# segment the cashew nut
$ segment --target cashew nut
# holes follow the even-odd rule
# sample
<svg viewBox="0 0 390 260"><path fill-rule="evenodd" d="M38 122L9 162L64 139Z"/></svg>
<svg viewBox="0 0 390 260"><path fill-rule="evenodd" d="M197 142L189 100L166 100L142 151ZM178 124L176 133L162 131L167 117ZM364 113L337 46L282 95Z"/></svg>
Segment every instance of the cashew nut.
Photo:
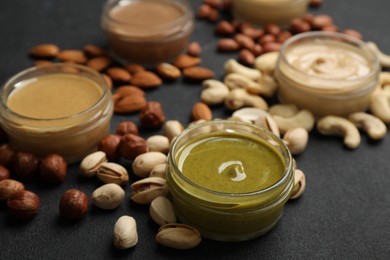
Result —
<svg viewBox="0 0 390 260"><path fill-rule="evenodd" d="M302 153L306 148L308 141L309 136L307 130L303 128L299 127L299 128L290 129L284 134L283 139L292 154L295 155Z"/></svg>
<svg viewBox="0 0 390 260"><path fill-rule="evenodd" d="M284 117L289 117L293 116L299 112L299 110L297 106L293 104L277 104L270 107L269 112L272 115L276 115Z"/></svg>
<svg viewBox="0 0 390 260"><path fill-rule="evenodd" d="M260 70L261 72L265 74L272 75L275 69L277 61L279 56L279 52L275 51L276 52L269 52L261 55L255 59L255 63L254 64L256 69Z"/></svg>
<svg viewBox="0 0 390 260"><path fill-rule="evenodd" d="M273 96L277 89L277 85L275 80L271 76L267 75L263 75L258 79L258 83L254 81L249 78L237 73L232 73L227 75L226 75L224 79L224 83L231 89L240 88L245 89L249 93L257 95L261 95L269 97Z"/></svg>
<svg viewBox="0 0 390 260"><path fill-rule="evenodd" d="M370 50L371 49L374 53L377 57L378 57L380 65L383 67L390 67L390 55L384 54L378 47L376 43L370 41L366 43Z"/></svg>
<svg viewBox="0 0 390 260"><path fill-rule="evenodd" d="M247 108L242 108L238 110L237 110L232 114L232 118L242 119L239 121L249 122L254 123L258 118L258 117L267 115L269 113L264 110L259 108L249 107L245 107Z"/></svg>
<svg viewBox="0 0 390 260"><path fill-rule="evenodd" d="M255 94L259 94L268 97L272 97L276 92L278 88L277 82L275 80L272 76L266 74L262 74L262 75L258 80L258 81L260 88L258 93L252 93ZM248 88L248 92L251 92L251 90L252 89Z"/></svg>
<svg viewBox="0 0 390 260"><path fill-rule="evenodd" d="M222 82L215 80L210 79L208 80L203 81L202 86L203 84L204 89L201 93L201 100L208 105L215 105L223 103L225 99L229 92L229 88Z"/></svg>
<svg viewBox="0 0 390 260"><path fill-rule="evenodd" d="M248 107L256 107L261 109L266 110L268 109L268 105L264 99L259 96L249 94L246 90L237 88L239 89L234 89L229 93L225 99L225 105L228 109L232 110L236 110L240 108L245 106Z"/></svg>
<svg viewBox="0 0 390 260"><path fill-rule="evenodd" d="M370 138L374 140L378 140L382 138L386 135L387 129L386 125L378 118L370 114L363 112L357 112L355 113L354 113L349 116L349 120L357 127L362 129L367 133Z"/></svg>
<svg viewBox="0 0 390 260"><path fill-rule="evenodd" d="M361 139L359 131L357 127L353 123L346 119L341 117L333 116L326 116L322 118L317 122L317 129L321 134L326 135L335 135L342 136L345 146L351 149L355 149L360 145Z"/></svg>
<svg viewBox="0 0 390 260"><path fill-rule="evenodd" d="M305 129L309 132L311 131L315 123L315 119L313 113L308 110L304 109L293 115L288 117L286 117L278 115L272 115L274 119L277 124L280 131L283 135L285 133L290 129L301 127Z"/></svg>
<svg viewBox="0 0 390 260"><path fill-rule="evenodd" d="M239 63L234 59L228 59L230 60L226 61L224 65L225 71L228 74L233 73L237 73L242 75L248 78L253 80L257 80L261 76L261 72L258 70L247 67Z"/></svg>
<svg viewBox="0 0 390 260"><path fill-rule="evenodd" d="M380 72L379 77L379 86L381 86L377 89L385 91L390 91L390 72L386 72L388 71L384 72Z"/></svg>
<svg viewBox="0 0 390 260"><path fill-rule="evenodd" d="M374 115L380 119L385 123L390 123L390 91L384 91L382 90L375 93L371 96L370 109L373 115Z"/></svg>
<svg viewBox="0 0 390 260"><path fill-rule="evenodd" d="M290 197L290 199L297 199L304 193L306 185L305 175L302 170L296 169L294 171L294 181L292 193Z"/></svg>

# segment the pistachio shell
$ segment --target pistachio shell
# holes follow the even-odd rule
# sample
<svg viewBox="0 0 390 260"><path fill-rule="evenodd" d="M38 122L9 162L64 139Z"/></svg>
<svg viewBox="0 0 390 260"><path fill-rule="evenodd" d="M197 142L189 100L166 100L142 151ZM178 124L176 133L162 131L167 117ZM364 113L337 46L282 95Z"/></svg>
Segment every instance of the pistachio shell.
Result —
<svg viewBox="0 0 390 260"><path fill-rule="evenodd" d="M153 168L150 173L149 177L157 177L164 178L165 180L166 174L166 170L167 164L165 163L161 164L159 164L153 167Z"/></svg>
<svg viewBox="0 0 390 260"><path fill-rule="evenodd" d="M123 216L119 218L115 224L113 234L113 242L115 247L119 249L125 249L130 248L136 245L138 241L138 235L137 231L136 222L134 218L129 216Z"/></svg>
<svg viewBox="0 0 390 260"><path fill-rule="evenodd" d="M165 196L168 194L168 190L165 179L158 177L150 177L143 179L132 184L131 187L133 191L132 195L131 196L131 200L137 203L142 204L149 204L156 198L160 196Z"/></svg>
<svg viewBox="0 0 390 260"><path fill-rule="evenodd" d="M150 205L149 212L151 217L155 222L161 226L166 225L164 224L174 223L177 221L173 206L171 202L165 197L159 196L152 201Z"/></svg>
<svg viewBox="0 0 390 260"><path fill-rule="evenodd" d="M91 177L95 176L98 170L103 163L107 162L106 154L102 151L98 151L91 154L90 154L83 159L80 164L80 174L84 177Z"/></svg>
<svg viewBox="0 0 390 260"><path fill-rule="evenodd" d="M290 199L297 199L302 195L305 190L306 184L305 175L301 170L297 169L295 169L294 174L294 182L292 194L291 193Z"/></svg>
<svg viewBox="0 0 390 260"><path fill-rule="evenodd" d="M100 167L97 173L97 177L102 181L105 183L115 183L119 185L120 185L124 184L128 182L129 178L127 171L124 167L118 164L114 163L103 163Z"/></svg>
<svg viewBox="0 0 390 260"><path fill-rule="evenodd" d="M92 197L92 204L100 208L105 209L112 209L116 208L120 205L124 198L125 194L124 190L117 184L113 183L109 183L102 186L98 188L93 192Z"/></svg>
<svg viewBox="0 0 390 260"><path fill-rule="evenodd" d="M160 244L171 248L180 249L190 249L196 247L201 241L201 236L198 230L190 226L182 224L168 224L160 227L158 234L156 236L156 241Z"/></svg>
<svg viewBox="0 0 390 260"><path fill-rule="evenodd" d="M132 165L133 170L134 174L142 178L149 176L150 172L154 166L166 162L166 155L160 152L148 152L140 155L136 157Z"/></svg>

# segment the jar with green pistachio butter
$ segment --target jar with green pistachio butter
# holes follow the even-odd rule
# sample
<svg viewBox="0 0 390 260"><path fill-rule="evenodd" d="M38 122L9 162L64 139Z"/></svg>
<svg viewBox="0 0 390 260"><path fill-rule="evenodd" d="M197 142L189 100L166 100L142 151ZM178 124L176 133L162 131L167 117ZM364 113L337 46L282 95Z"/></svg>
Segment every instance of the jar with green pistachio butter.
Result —
<svg viewBox="0 0 390 260"><path fill-rule="evenodd" d="M225 241L239 241L251 239L262 235L271 229L282 216L284 205L290 196L293 185L293 166L291 154L286 146L277 136L266 130L251 124L233 121L218 120L200 124L187 129L174 141L168 158L167 181L175 210L180 221L198 228L203 236L211 239Z"/></svg>

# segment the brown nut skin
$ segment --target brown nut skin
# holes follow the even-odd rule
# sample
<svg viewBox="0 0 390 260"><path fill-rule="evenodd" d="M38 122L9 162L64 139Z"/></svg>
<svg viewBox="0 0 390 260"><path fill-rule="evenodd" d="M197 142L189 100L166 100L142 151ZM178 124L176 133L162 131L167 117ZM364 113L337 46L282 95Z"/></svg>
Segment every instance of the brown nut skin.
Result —
<svg viewBox="0 0 390 260"><path fill-rule="evenodd" d="M160 127L164 124L165 120L165 117L162 106L159 102L155 102L151 101L152 102L147 102L146 106L141 110L140 117L140 122L143 127L150 129L156 129Z"/></svg>
<svg viewBox="0 0 390 260"><path fill-rule="evenodd" d="M39 166L39 172L40 176L45 182L52 183L62 183L64 180L67 174L67 164L65 160L61 155L55 154L49 154L40 159L41 160Z"/></svg>
<svg viewBox="0 0 390 260"><path fill-rule="evenodd" d="M129 133L137 135L139 134L139 131L137 126L134 122L130 121L123 121L117 126L116 130L116 134L119 135L124 135Z"/></svg>
<svg viewBox="0 0 390 260"><path fill-rule="evenodd" d="M11 197L17 192L21 190L24 190L24 186L21 182L11 179L6 179L1 181L0 182L0 202L6 201Z"/></svg>
<svg viewBox="0 0 390 260"><path fill-rule="evenodd" d="M119 149L119 144L121 140L121 135L111 134L104 137L99 141L98 146L98 150L103 152L107 155L106 156L109 161L116 161L118 160L120 156Z"/></svg>
<svg viewBox="0 0 390 260"><path fill-rule="evenodd" d="M8 199L7 204L9 210L12 215L17 218L21 220L28 220L33 218L38 212L41 206L40 199L36 194L30 191L26 190L20 190Z"/></svg>
<svg viewBox="0 0 390 260"><path fill-rule="evenodd" d="M144 153L147 152L147 143L145 139L139 136L132 134L127 134L122 136L119 145L119 150L120 156L126 159L133 160L139 155Z"/></svg>
<svg viewBox="0 0 390 260"><path fill-rule="evenodd" d="M10 178L10 174L8 169L1 165L0 166L0 181L7 179L9 179Z"/></svg>
<svg viewBox="0 0 390 260"><path fill-rule="evenodd" d="M11 166L12 162L16 152L15 151L9 144L4 144L0 146L0 165L7 167Z"/></svg>
<svg viewBox="0 0 390 260"><path fill-rule="evenodd" d="M86 194L76 189L71 189L64 192L60 200L59 208L60 216L67 220L74 221L81 219L88 211L88 198Z"/></svg>
<svg viewBox="0 0 390 260"><path fill-rule="evenodd" d="M29 181L35 177L38 171L39 161L38 157L35 155L31 153L27 152L17 152L14 157L13 160L13 171L14 175L23 181Z"/></svg>

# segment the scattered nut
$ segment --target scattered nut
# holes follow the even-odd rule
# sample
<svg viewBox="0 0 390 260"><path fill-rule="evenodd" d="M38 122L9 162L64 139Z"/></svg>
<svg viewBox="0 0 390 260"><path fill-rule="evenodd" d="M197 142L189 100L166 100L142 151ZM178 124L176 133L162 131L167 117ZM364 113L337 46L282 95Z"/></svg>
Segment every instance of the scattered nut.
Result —
<svg viewBox="0 0 390 260"><path fill-rule="evenodd" d="M198 57L201 53L202 52L202 48L198 42L192 42L188 45L187 50L187 54L191 55L192 56Z"/></svg>
<svg viewBox="0 0 390 260"><path fill-rule="evenodd" d="M178 56L177 56L174 61L173 63L177 68L182 69L193 67L200 64L201 63L201 59L198 57L194 57L186 54L182 54Z"/></svg>
<svg viewBox="0 0 390 260"><path fill-rule="evenodd" d="M60 216L68 220L74 221L77 220L81 219L88 211L88 198L86 194L76 189L71 189L66 191L65 191L61 197L59 206Z"/></svg>
<svg viewBox="0 0 390 260"><path fill-rule="evenodd" d="M138 237L137 228L136 222L134 218L129 216L121 216L117 221L114 226L113 237L113 243L116 248L121 249L127 249L132 247L136 245L138 241Z"/></svg>
<svg viewBox="0 0 390 260"><path fill-rule="evenodd" d="M19 178L24 181L30 181L37 174L38 170L39 161L38 157L31 153L25 152L17 152L14 157L13 160L13 173Z"/></svg>
<svg viewBox="0 0 390 260"><path fill-rule="evenodd" d="M101 139L98 144L98 150L104 153L107 160L112 161L116 161L118 160L120 156L119 149L119 145L121 140L121 136L119 135L113 134L109 134ZM102 157L101 154L100 157Z"/></svg>
<svg viewBox="0 0 390 260"><path fill-rule="evenodd" d="M166 180L162 178L158 177L149 177L144 179L143 179L133 183L131 186L132 190L131 200L139 204L149 204L156 198L160 196L166 196L168 193L168 188L166 184Z"/></svg>
<svg viewBox="0 0 390 260"><path fill-rule="evenodd" d="M162 226L166 224L175 223L177 221L174 209L172 203L166 197L160 196L159 196L152 201L150 205L149 212L151 217L158 225Z"/></svg>
<svg viewBox="0 0 390 260"><path fill-rule="evenodd" d="M183 69L183 73L184 77L188 78L186 79L197 81L201 81L212 78L215 76L215 73L209 69L202 67L191 67Z"/></svg>
<svg viewBox="0 0 390 260"><path fill-rule="evenodd" d="M58 46L53 44L40 44L38 45L33 47L29 50L29 54L34 57L39 58L53 58L57 56L60 50Z"/></svg>
<svg viewBox="0 0 390 260"><path fill-rule="evenodd" d="M181 71L175 66L171 64L167 63L161 63L156 66L156 69L159 75L163 78L170 80L174 80L178 79L181 75Z"/></svg>
<svg viewBox="0 0 390 260"><path fill-rule="evenodd" d="M253 80L257 80L260 78L261 74L262 73L258 70L247 67L243 65L242 65L235 60L233 59L229 59L224 65L225 72L228 74L231 73L236 73L246 77L247 78Z"/></svg>
<svg viewBox="0 0 390 260"><path fill-rule="evenodd" d="M257 95L253 95L248 93L247 91L243 89L237 88L238 89L233 89L227 96L225 99L225 105L228 109L232 110L236 110L243 107L256 107L261 109L266 110L268 109L268 105L264 99Z"/></svg>
<svg viewBox="0 0 390 260"><path fill-rule="evenodd" d="M10 178L10 174L8 169L1 165L0 166L0 181L7 179L9 179Z"/></svg>
<svg viewBox="0 0 390 260"><path fill-rule="evenodd" d="M200 244L201 240L201 236L198 230L190 226L182 224L167 224L159 228L158 234L156 236L156 241L160 244L171 248L184 250L193 248Z"/></svg>
<svg viewBox="0 0 390 260"><path fill-rule="evenodd" d="M295 155L302 153L306 148L308 141L309 136L307 130L303 128L299 127L301 128L296 128L290 129L284 134L283 139L292 154Z"/></svg>
<svg viewBox="0 0 390 260"><path fill-rule="evenodd" d="M127 134L132 133L130 134L138 135L139 133L138 127L137 126L134 122L130 121L121 121L123 122L119 123L116 129L116 134L121 136Z"/></svg>
<svg viewBox="0 0 390 260"><path fill-rule="evenodd" d="M204 88L201 94L201 101L208 105L217 105L223 103L225 99L229 92L229 89L223 82L216 80L209 79L202 82L203 88Z"/></svg>
<svg viewBox="0 0 390 260"><path fill-rule="evenodd" d="M143 88L152 88L160 86L162 84L162 80L154 73L149 71L141 71L134 74L131 80L131 84Z"/></svg>
<svg viewBox="0 0 390 260"><path fill-rule="evenodd" d="M125 196L125 192L124 191L118 184L113 183L109 183L104 185L103 185L95 190L92 194L92 204L102 209L112 209L116 208L120 205L123 200Z"/></svg>
<svg viewBox="0 0 390 260"><path fill-rule="evenodd" d="M67 164L64 158L60 155L52 153L47 155L42 158L41 158L39 166L39 173L41 178L45 181L51 183L62 183L64 180L67 174Z"/></svg>
<svg viewBox="0 0 390 260"><path fill-rule="evenodd" d="M387 132L387 128L385 124L378 118L374 116L367 113L361 112L357 112L352 114L347 118L357 127L362 129L367 133L370 138L374 140L378 140L384 138Z"/></svg>
<svg viewBox="0 0 390 260"><path fill-rule="evenodd" d="M133 173L139 177L144 178L148 176L153 168L155 166L159 164L167 162L166 161L167 157L164 153L158 152L147 152L136 157L132 165Z"/></svg>
<svg viewBox="0 0 390 260"><path fill-rule="evenodd" d="M96 175L98 170L102 164L102 163L107 162L107 158L105 153L101 151L97 151L87 156L81 161L80 166L80 175L84 177L92 177Z"/></svg>
<svg viewBox="0 0 390 260"><path fill-rule="evenodd" d="M8 144L4 144L0 146L0 165L4 165L2 166L7 167L11 166L12 163L15 155L15 152L13 148Z"/></svg>
<svg viewBox="0 0 390 260"><path fill-rule="evenodd" d="M297 169L295 169L294 172L294 181L292 193L290 197L290 199L298 199L304 193L306 185L305 175L301 170Z"/></svg>
<svg viewBox="0 0 390 260"><path fill-rule="evenodd" d="M158 164L154 166L150 172L149 177L159 177L165 179L166 175L166 171L167 165L166 163L161 163L163 164Z"/></svg>
<svg viewBox="0 0 390 260"><path fill-rule="evenodd" d="M153 152L160 152L164 154L167 154L169 150L170 145L170 141L169 140L166 136L160 135L153 135L146 139L147 147L148 147L148 151Z"/></svg>
<svg viewBox="0 0 390 260"><path fill-rule="evenodd" d="M129 177L127 171L124 167L119 164L107 162L103 162L105 163L102 163L97 172L97 176L102 182L107 183L114 183L120 185L126 184L129 180Z"/></svg>
<svg viewBox="0 0 390 260"><path fill-rule="evenodd" d="M197 102L192 108L192 118L194 121L198 120L203 119L208 121L212 119L212 112L210 108L204 103L200 102Z"/></svg>
<svg viewBox="0 0 390 260"><path fill-rule="evenodd" d="M60 61L65 62L77 63L81 64L85 64L86 63L88 59L87 58L82 51L78 50L63 50L57 54L57 57Z"/></svg>
<svg viewBox="0 0 390 260"><path fill-rule="evenodd" d="M24 190L24 186L21 182L11 179L0 180L0 202L2 202L6 201L11 197L17 192L21 190Z"/></svg>
<svg viewBox="0 0 390 260"><path fill-rule="evenodd" d="M140 117L140 122L143 127L151 129L155 129L160 127L164 124L165 120L165 117L161 103L151 101L146 103L145 107L141 110Z"/></svg>
<svg viewBox="0 0 390 260"><path fill-rule="evenodd" d="M167 121L166 121L163 128L163 132L166 137L171 141L172 141L172 139L180 134L184 129L183 125L178 121L176 120L169 120Z"/></svg>
<svg viewBox="0 0 390 260"><path fill-rule="evenodd" d="M19 190L10 197L7 201L7 205L10 212L13 216L21 220L27 220L31 219L38 213L41 206L40 200L38 196L34 193L30 191L26 190Z"/></svg>
<svg viewBox="0 0 390 260"><path fill-rule="evenodd" d="M139 136L132 134L127 134L122 136L120 141L119 148L119 152L121 156L122 157L126 159L133 160L139 155L144 153L147 152L147 144L145 139Z"/></svg>

